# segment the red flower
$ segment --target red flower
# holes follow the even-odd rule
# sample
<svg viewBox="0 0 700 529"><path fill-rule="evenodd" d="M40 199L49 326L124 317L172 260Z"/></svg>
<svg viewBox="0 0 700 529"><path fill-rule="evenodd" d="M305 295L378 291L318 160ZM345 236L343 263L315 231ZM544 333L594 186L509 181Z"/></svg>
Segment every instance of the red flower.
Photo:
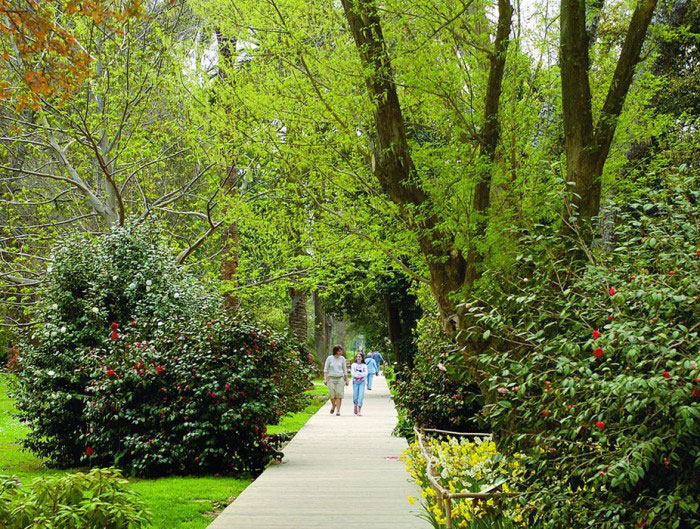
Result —
<svg viewBox="0 0 700 529"><path fill-rule="evenodd" d="M230 386L231 387L229 383L227 383L226 382L225 387L226 390L230 390Z"/></svg>
<svg viewBox="0 0 700 529"><path fill-rule="evenodd" d="M615 287L610 287L610 288L609 292L610 296L614 296L616 292L616 291Z"/></svg>
<svg viewBox="0 0 700 529"><path fill-rule="evenodd" d="M692 392L693 397L698 398L700 398L700 388L694 388Z"/></svg>
<svg viewBox="0 0 700 529"><path fill-rule="evenodd" d="M700 384L700 378L699 376L696 380L696 383L699 384Z"/></svg>
<svg viewBox="0 0 700 529"><path fill-rule="evenodd" d="M674 271L672 270L671 269L668 273L669 276L673 276L674 275Z"/></svg>
<svg viewBox="0 0 700 529"><path fill-rule="evenodd" d="M639 528L643 528L647 525L647 521L645 518L644 520L638 521L636 524L637 527Z"/></svg>
<svg viewBox="0 0 700 529"><path fill-rule="evenodd" d="M605 423L601 421L597 421L595 424L596 428L601 431L603 431L607 428L606 427Z"/></svg>
<svg viewBox="0 0 700 529"><path fill-rule="evenodd" d="M546 409L542 411L542 416L545 417L549 416L550 415L550 411Z"/></svg>
<svg viewBox="0 0 700 529"><path fill-rule="evenodd" d="M111 339L113 340L117 340L119 339L119 335L117 331L118 330L113 330L111 334Z"/></svg>
<svg viewBox="0 0 700 529"><path fill-rule="evenodd" d="M111 323L111 328L114 330L118 329L119 327L118 323L114 322Z"/></svg>
<svg viewBox="0 0 700 529"><path fill-rule="evenodd" d="M109 368L105 371L109 379L113 378L116 376L116 372L112 369L109 369Z"/></svg>
<svg viewBox="0 0 700 529"><path fill-rule="evenodd" d="M669 379L671 376L670 372L666 371L665 370L662 374L665 379Z"/></svg>
<svg viewBox="0 0 700 529"><path fill-rule="evenodd" d="M697 250L696 253L700 258L700 250Z"/></svg>
<svg viewBox="0 0 700 529"><path fill-rule="evenodd" d="M271 341L270 343L271 347L275 347L275 341Z"/></svg>
<svg viewBox="0 0 700 529"><path fill-rule="evenodd" d="M217 396L218 395L214 392L210 392L210 396L213 398L216 398Z"/></svg>
<svg viewBox="0 0 700 529"><path fill-rule="evenodd" d="M593 352L593 355L597 358L599 359L603 357L603 350L601 347L597 347Z"/></svg>
<svg viewBox="0 0 700 529"><path fill-rule="evenodd" d="M131 321L132 326L135 326L137 322L136 321L135 319L132 319L132 323Z"/></svg>
<svg viewBox="0 0 700 529"><path fill-rule="evenodd" d="M631 280L629 281L633 281L637 278L636 277L635 275L631 275L629 279Z"/></svg>
<svg viewBox="0 0 700 529"><path fill-rule="evenodd" d="M165 370L162 366L158 365L159 366L156 366L155 370L157 374L162 374Z"/></svg>
<svg viewBox="0 0 700 529"><path fill-rule="evenodd" d="M95 452L93 448L89 446L88 446L85 451L85 454L89 457L91 457Z"/></svg>
<svg viewBox="0 0 700 529"><path fill-rule="evenodd" d="M594 340L598 339L600 336L600 332L597 330L593 330L593 334L592 332L593 338Z"/></svg>
<svg viewBox="0 0 700 529"><path fill-rule="evenodd" d="M545 387L545 392L548 392L551 388L551 382L547 380L544 381Z"/></svg>

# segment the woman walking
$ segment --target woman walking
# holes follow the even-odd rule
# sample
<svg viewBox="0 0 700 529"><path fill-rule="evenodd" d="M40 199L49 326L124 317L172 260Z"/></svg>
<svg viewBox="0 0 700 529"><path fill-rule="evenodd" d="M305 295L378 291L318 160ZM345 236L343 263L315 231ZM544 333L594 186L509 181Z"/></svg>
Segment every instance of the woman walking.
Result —
<svg viewBox="0 0 700 529"><path fill-rule="evenodd" d="M355 360L351 367L351 374L353 381L353 399L355 407L353 412L357 415L361 416L361 410L363 403L365 384L368 372L367 366L364 362L364 355L358 352L355 356Z"/></svg>
<svg viewBox="0 0 700 529"><path fill-rule="evenodd" d="M342 356L343 348L339 345L333 346L333 354L327 357L324 367L324 383L328 386L331 402L330 414L336 413L336 417L340 415L340 410L344 393L344 386L349 385L348 379L346 358Z"/></svg>
<svg viewBox="0 0 700 529"><path fill-rule="evenodd" d="M378 372L378 368L376 363L373 357L373 353L369 352L367 358L365 362L367 366L368 373L367 378L367 390L372 390L372 383L374 375Z"/></svg>

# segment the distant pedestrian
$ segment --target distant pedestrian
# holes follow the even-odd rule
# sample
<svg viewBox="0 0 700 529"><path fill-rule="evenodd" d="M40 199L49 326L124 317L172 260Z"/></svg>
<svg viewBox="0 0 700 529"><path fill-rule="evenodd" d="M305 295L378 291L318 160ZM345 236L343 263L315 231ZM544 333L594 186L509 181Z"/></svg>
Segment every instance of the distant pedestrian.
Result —
<svg viewBox="0 0 700 529"><path fill-rule="evenodd" d="M355 356L355 360L351 367L351 375L353 382L353 401L355 406L354 413L360 416L363 403L365 384L366 379L368 374L368 370L367 366L364 362L364 355L358 352Z"/></svg>
<svg viewBox="0 0 700 529"><path fill-rule="evenodd" d="M328 386L331 403L330 414L336 413L336 417L340 415L340 411L344 394L344 386L349 385L348 378L346 358L342 355L343 349L340 345L333 346L333 354L327 357L324 367L324 383Z"/></svg>
<svg viewBox="0 0 700 529"><path fill-rule="evenodd" d="M374 350L373 354L373 358L375 361L377 365L377 374L378 376L382 373L380 373L381 369L381 364L385 362L384 361L383 357L380 352Z"/></svg>
<svg viewBox="0 0 700 529"><path fill-rule="evenodd" d="M373 352L369 352L366 360L364 361L367 366L367 390L372 390L372 384L373 378L378 371L377 365L373 357Z"/></svg>

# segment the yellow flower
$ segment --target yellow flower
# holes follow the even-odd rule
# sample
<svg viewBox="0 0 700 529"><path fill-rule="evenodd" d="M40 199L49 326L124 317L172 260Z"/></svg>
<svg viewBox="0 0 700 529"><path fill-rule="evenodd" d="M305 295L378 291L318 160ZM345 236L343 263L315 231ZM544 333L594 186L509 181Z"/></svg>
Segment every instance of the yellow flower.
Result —
<svg viewBox="0 0 700 529"><path fill-rule="evenodd" d="M415 499L411 496L409 494L408 499L409 502L412 506L415 505Z"/></svg>

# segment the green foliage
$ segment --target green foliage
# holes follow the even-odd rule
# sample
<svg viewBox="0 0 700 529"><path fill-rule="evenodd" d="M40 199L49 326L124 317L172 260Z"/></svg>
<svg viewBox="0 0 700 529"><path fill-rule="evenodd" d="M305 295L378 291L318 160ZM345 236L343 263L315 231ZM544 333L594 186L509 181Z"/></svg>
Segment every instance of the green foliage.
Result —
<svg viewBox="0 0 700 529"><path fill-rule="evenodd" d="M466 306L475 325L469 337L472 345L451 357L455 365L464 362L476 369L488 387L485 412L505 452L521 452L528 471L523 477L521 502L537 505L530 516L547 527L584 528L594 519L600 528L645 527L690 529L699 527L700 467L700 349L698 287L700 224L698 178L670 179L667 193L649 192L644 199L613 207L615 222L612 241L600 241L593 250L563 238L558 230L542 226L522 238L523 253L513 271L487 273L479 293L480 299Z"/></svg>
<svg viewBox="0 0 700 529"><path fill-rule="evenodd" d="M243 320L219 315L220 301L174 263L155 230L144 227L118 229L93 241L82 237L67 241L56 252L36 312L44 323L23 346L17 378L17 406L21 417L31 428L24 446L60 465L94 464L116 465L135 475L260 470L271 456L272 449L264 429L282 415L304 405L302 394L308 384L311 368L306 350Z"/></svg>
<svg viewBox="0 0 700 529"><path fill-rule="evenodd" d="M481 409L483 401L477 386L453 379L448 375L446 365L449 351L454 347L440 331L435 315L431 314L420 321L418 328L418 351L413 369L400 365L396 366L396 379L392 384L392 391L397 406L405 411L407 419L421 427L457 431L474 431L478 424L476 415ZM403 430L406 431L406 425L402 425Z"/></svg>
<svg viewBox="0 0 700 529"><path fill-rule="evenodd" d="M128 483L116 469L94 469L88 473L78 473L57 477L40 478L33 481L30 486L22 486L20 482L7 476L0 476L0 529L144 529L150 526L151 515L145 508L141 499L127 487Z"/></svg>

